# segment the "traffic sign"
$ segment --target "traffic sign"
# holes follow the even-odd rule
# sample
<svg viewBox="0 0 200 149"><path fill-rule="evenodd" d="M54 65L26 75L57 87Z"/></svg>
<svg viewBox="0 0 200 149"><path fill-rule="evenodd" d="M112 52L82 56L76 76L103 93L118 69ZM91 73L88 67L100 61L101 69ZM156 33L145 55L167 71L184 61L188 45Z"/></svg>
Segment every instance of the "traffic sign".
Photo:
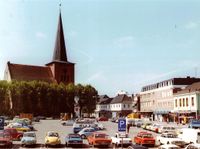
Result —
<svg viewBox="0 0 200 149"><path fill-rule="evenodd" d="M4 128L4 117L0 117L0 130L3 130Z"/></svg>
<svg viewBox="0 0 200 149"><path fill-rule="evenodd" d="M126 131L126 119L119 119L118 122L118 131Z"/></svg>

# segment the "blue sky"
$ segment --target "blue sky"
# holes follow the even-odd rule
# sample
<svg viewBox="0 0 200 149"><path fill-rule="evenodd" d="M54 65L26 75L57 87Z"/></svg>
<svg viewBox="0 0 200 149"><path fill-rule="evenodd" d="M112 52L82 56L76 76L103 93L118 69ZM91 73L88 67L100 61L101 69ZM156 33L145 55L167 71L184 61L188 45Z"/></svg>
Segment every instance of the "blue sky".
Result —
<svg viewBox="0 0 200 149"><path fill-rule="evenodd" d="M113 97L118 90L125 90L130 94L139 92L142 86L162 80L174 77L185 77L189 75L194 77L196 72L196 76L200 77L200 6L200 1L196 0L99 0L62 0L62 14L68 58L72 62L76 63L76 83L89 84L93 85L99 92L99 94L107 94ZM7 61L14 63L38 65L44 65L52 60L53 51L58 20L59 10L59 0L0 0L0 79L3 79L3 75Z"/></svg>

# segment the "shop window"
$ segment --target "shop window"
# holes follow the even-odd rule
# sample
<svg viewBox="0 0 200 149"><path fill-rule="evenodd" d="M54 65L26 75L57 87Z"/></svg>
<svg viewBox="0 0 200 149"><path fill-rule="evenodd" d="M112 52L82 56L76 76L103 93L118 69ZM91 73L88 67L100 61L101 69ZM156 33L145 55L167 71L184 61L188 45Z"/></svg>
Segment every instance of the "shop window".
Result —
<svg viewBox="0 0 200 149"><path fill-rule="evenodd" d="M191 105L194 106L194 97L192 97L191 100Z"/></svg>
<svg viewBox="0 0 200 149"><path fill-rule="evenodd" d="M183 98L183 107L185 107L185 98Z"/></svg>
<svg viewBox="0 0 200 149"><path fill-rule="evenodd" d="M183 100L179 99L179 106L182 107L182 101Z"/></svg>
<svg viewBox="0 0 200 149"><path fill-rule="evenodd" d="M188 98L186 98L186 105L188 108Z"/></svg>

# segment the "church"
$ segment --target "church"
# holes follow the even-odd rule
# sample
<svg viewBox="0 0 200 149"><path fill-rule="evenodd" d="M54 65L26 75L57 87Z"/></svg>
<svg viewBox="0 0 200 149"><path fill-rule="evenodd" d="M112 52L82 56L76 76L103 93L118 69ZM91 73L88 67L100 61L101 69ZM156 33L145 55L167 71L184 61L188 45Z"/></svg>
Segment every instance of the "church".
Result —
<svg viewBox="0 0 200 149"><path fill-rule="evenodd" d="M4 80L11 81L15 80L18 81L35 81L33 80L40 81L44 81L50 83L61 83L61 82L65 84L73 83L74 85L75 79L75 67L74 69L75 64L68 61L67 56L67 52L65 42L63 27L62 20L61 12L60 11L59 16L56 37L54 50L53 57L52 61L48 63L44 66L29 65L23 64L18 64L12 63L8 60L4 75Z"/></svg>

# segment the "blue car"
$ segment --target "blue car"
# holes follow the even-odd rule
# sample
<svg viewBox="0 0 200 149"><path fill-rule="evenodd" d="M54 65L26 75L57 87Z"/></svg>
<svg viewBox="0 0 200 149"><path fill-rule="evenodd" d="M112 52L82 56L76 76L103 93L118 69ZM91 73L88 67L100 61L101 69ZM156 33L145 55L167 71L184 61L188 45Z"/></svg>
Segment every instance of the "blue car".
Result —
<svg viewBox="0 0 200 149"><path fill-rule="evenodd" d="M36 145L36 143L37 141L35 132L25 132L23 135L22 139L21 140L21 144L22 148L24 146L32 145Z"/></svg>
<svg viewBox="0 0 200 149"><path fill-rule="evenodd" d="M65 143L66 147L71 146L82 146L83 145L83 141L80 135L78 134L67 134L69 135L65 137Z"/></svg>
<svg viewBox="0 0 200 149"><path fill-rule="evenodd" d="M97 131L93 128L89 127L89 129L87 126L85 129L84 127L81 131L80 130L78 134L80 135L82 139L85 139L86 138L94 132Z"/></svg>

